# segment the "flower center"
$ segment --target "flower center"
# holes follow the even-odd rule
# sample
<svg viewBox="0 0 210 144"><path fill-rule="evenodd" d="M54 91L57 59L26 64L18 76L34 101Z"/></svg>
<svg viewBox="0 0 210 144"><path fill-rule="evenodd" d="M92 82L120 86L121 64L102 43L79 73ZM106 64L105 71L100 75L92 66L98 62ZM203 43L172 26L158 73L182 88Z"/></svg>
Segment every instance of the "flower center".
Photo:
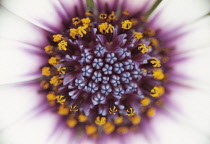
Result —
<svg viewBox="0 0 210 144"><path fill-rule="evenodd" d="M87 135L92 136L115 133L124 134L130 129L141 126L141 120L147 117L151 117L155 114L156 108L162 104L162 97L165 92L165 85L167 82L167 72L169 68L167 64L169 59L168 54L170 51L166 48L162 48L160 42L156 36L155 31L145 26L145 21L130 17L128 11L123 11L120 15L116 16L115 12L107 13L102 13L98 15L94 15L90 12L86 12L86 17L82 18L76 17L72 19L68 29L64 30L59 34L53 35L49 45L44 48L48 58L48 64L42 67L43 80L41 82L41 86L45 89L50 106L57 108L57 112L65 118L68 126L77 130L83 129Z"/></svg>

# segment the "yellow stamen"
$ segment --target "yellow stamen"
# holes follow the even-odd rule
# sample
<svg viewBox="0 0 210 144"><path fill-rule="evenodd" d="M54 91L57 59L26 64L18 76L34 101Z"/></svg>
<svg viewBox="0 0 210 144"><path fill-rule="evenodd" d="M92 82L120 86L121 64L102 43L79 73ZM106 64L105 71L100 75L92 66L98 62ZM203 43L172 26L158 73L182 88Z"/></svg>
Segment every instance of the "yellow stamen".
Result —
<svg viewBox="0 0 210 144"><path fill-rule="evenodd" d="M117 124L121 124L123 121L123 117L122 116L118 116L115 120L116 125Z"/></svg>
<svg viewBox="0 0 210 144"><path fill-rule="evenodd" d="M145 75L147 74L147 70L143 68L141 69L144 76Z"/></svg>
<svg viewBox="0 0 210 144"><path fill-rule="evenodd" d="M122 28L125 29L131 29L132 25L132 22L130 20L126 20L122 22Z"/></svg>
<svg viewBox="0 0 210 144"><path fill-rule="evenodd" d="M49 84L47 81L43 80L42 82L41 80L40 87L41 85L44 89L48 89L50 85Z"/></svg>
<svg viewBox="0 0 210 144"><path fill-rule="evenodd" d="M101 33L106 33L104 32L109 33L113 33L114 27L113 25L112 27L112 25L105 22L106 23L100 23L102 24L98 25L98 28Z"/></svg>
<svg viewBox="0 0 210 144"><path fill-rule="evenodd" d="M73 18L72 17L72 22L75 26L79 24L80 23L80 19L77 17Z"/></svg>
<svg viewBox="0 0 210 144"><path fill-rule="evenodd" d="M125 115L132 116L135 114L135 110L132 108L130 108L126 110L127 114Z"/></svg>
<svg viewBox="0 0 210 144"><path fill-rule="evenodd" d="M125 10L121 13L124 15L129 15L129 12L126 10Z"/></svg>
<svg viewBox="0 0 210 144"><path fill-rule="evenodd" d="M113 20L117 20L115 13L116 12L112 12L108 17L108 20L109 22Z"/></svg>
<svg viewBox="0 0 210 144"><path fill-rule="evenodd" d="M87 120L87 116L81 113L78 117L78 120L81 122L85 122Z"/></svg>
<svg viewBox="0 0 210 144"><path fill-rule="evenodd" d="M91 21L90 18L84 18L80 21L82 21L83 25L87 25L90 24Z"/></svg>
<svg viewBox="0 0 210 144"><path fill-rule="evenodd" d="M90 12L86 12L86 14L85 12L86 16L90 16L94 15Z"/></svg>
<svg viewBox="0 0 210 144"><path fill-rule="evenodd" d="M68 106L64 105L60 105L59 109L58 110L58 114L63 115L68 115L69 111L69 110Z"/></svg>
<svg viewBox="0 0 210 144"><path fill-rule="evenodd" d="M56 34L58 35L53 35L53 41L56 42L60 42L58 41L62 40L63 36L60 34Z"/></svg>
<svg viewBox="0 0 210 144"><path fill-rule="evenodd" d="M152 93L150 95L153 97L158 97L162 96L165 92L165 90L163 86L155 86L150 92Z"/></svg>
<svg viewBox="0 0 210 144"><path fill-rule="evenodd" d="M134 26L136 24L138 23L138 20L134 18L133 18L130 20Z"/></svg>
<svg viewBox="0 0 210 144"><path fill-rule="evenodd" d="M156 46L155 47L159 45L159 41L158 40L154 38L150 38L151 44L152 46Z"/></svg>
<svg viewBox="0 0 210 144"><path fill-rule="evenodd" d="M48 102L49 101L53 101L56 100L56 96L54 92L49 92L46 97L47 97Z"/></svg>
<svg viewBox="0 0 210 144"><path fill-rule="evenodd" d="M156 112L155 108L152 107L148 109L147 114L148 117L153 117L154 116Z"/></svg>
<svg viewBox="0 0 210 144"><path fill-rule="evenodd" d="M156 59L158 58L152 57L152 60L150 62L153 66L154 67L160 67L161 65L160 60Z"/></svg>
<svg viewBox="0 0 210 144"><path fill-rule="evenodd" d="M50 54L53 53L53 46L49 45L48 46L44 46L46 47L44 48L46 53Z"/></svg>
<svg viewBox="0 0 210 144"><path fill-rule="evenodd" d="M94 134L97 130L97 127L94 125L86 125L85 129L87 134L90 135Z"/></svg>
<svg viewBox="0 0 210 144"><path fill-rule="evenodd" d="M70 34L69 35L74 39L76 39L76 37L78 34L78 30L74 28L70 29Z"/></svg>
<svg viewBox="0 0 210 144"><path fill-rule="evenodd" d="M71 105L69 110L72 112L77 112L79 110L77 105L73 105L72 107Z"/></svg>
<svg viewBox="0 0 210 144"><path fill-rule="evenodd" d="M162 80L164 79L164 74L162 70L163 69L159 69L157 68L153 70L153 75L155 79Z"/></svg>
<svg viewBox="0 0 210 144"><path fill-rule="evenodd" d="M142 16L141 18L140 16L140 19L142 22L146 22L147 21L146 17Z"/></svg>
<svg viewBox="0 0 210 144"><path fill-rule="evenodd" d="M76 122L78 121L73 118L69 118L67 121L67 125L71 128L75 127L78 122Z"/></svg>
<svg viewBox="0 0 210 144"><path fill-rule="evenodd" d="M100 14L99 17L101 19L107 19L107 14Z"/></svg>
<svg viewBox="0 0 210 144"><path fill-rule="evenodd" d="M148 29L143 32L149 36L155 36L155 31L151 29Z"/></svg>
<svg viewBox="0 0 210 144"><path fill-rule="evenodd" d="M63 50L66 51L67 49L66 45L67 46L68 45L66 41L64 40L62 40L62 41L58 43L58 48L59 50Z"/></svg>
<svg viewBox="0 0 210 144"><path fill-rule="evenodd" d="M115 128L115 127L111 122L107 122L103 127L104 128L104 132L107 134L109 134L113 132Z"/></svg>
<svg viewBox="0 0 210 144"><path fill-rule="evenodd" d="M68 68L61 66L59 66L57 70L59 73L60 74L65 74L66 73L66 69Z"/></svg>
<svg viewBox="0 0 210 144"><path fill-rule="evenodd" d="M109 24L106 30L106 33L113 33L114 27L115 26L113 26L110 24Z"/></svg>
<svg viewBox="0 0 210 144"><path fill-rule="evenodd" d="M104 33L106 30L108 26L108 23L100 23L102 24L98 25L98 28L101 33Z"/></svg>
<svg viewBox="0 0 210 144"><path fill-rule="evenodd" d="M139 115L135 115L129 118L133 125L136 125L140 123L141 121L141 117Z"/></svg>
<svg viewBox="0 0 210 144"><path fill-rule="evenodd" d="M139 44L138 49L141 53L145 53L148 52L148 49L145 44Z"/></svg>
<svg viewBox="0 0 210 144"><path fill-rule="evenodd" d="M61 104L64 104L66 101L65 97L62 95L58 95L57 97L56 95L57 102Z"/></svg>
<svg viewBox="0 0 210 144"><path fill-rule="evenodd" d="M64 81L62 80L61 79L59 76L53 76L50 81L50 83L54 85L55 86L61 85L60 84Z"/></svg>
<svg viewBox="0 0 210 144"><path fill-rule="evenodd" d="M125 134L128 130L128 128L126 127L119 127L117 130L117 132L121 134Z"/></svg>
<svg viewBox="0 0 210 144"><path fill-rule="evenodd" d="M51 67L43 67L42 70L42 75L46 76L50 76L51 75L50 68Z"/></svg>
<svg viewBox="0 0 210 144"><path fill-rule="evenodd" d="M164 105L163 104L163 99L159 99L154 103L158 106Z"/></svg>
<svg viewBox="0 0 210 144"><path fill-rule="evenodd" d="M118 110L117 109L115 105L114 107L109 109L109 113L115 115Z"/></svg>
<svg viewBox="0 0 210 144"><path fill-rule="evenodd" d="M99 125L104 125L106 122L106 117L102 117L98 116L95 121L96 124Z"/></svg>
<svg viewBox="0 0 210 144"><path fill-rule="evenodd" d="M54 65L56 65L60 63L60 57L56 56L57 57L52 57L48 60L49 64Z"/></svg>
<svg viewBox="0 0 210 144"><path fill-rule="evenodd" d="M79 36L80 34L80 37L83 37L86 33L87 35L87 31L84 29L88 28L85 26L81 26L77 28L77 32Z"/></svg>
<svg viewBox="0 0 210 144"><path fill-rule="evenodd" d="M143 34L139 32L133 32L134 34L133 38L140 40L142 37L143 39Z"/></svg>
<svg viewBox="0 0 210 144"><path fill-rule="evenodd" d="M151 101L148 97L143 97L145 98L140 101L140 102L142 106L148 106L149 105Z"/></svg>
<svg viewBox="0 0 210 144"><path fill-rule="evenodd" d="M50 101L48 102L50 106L55 106L56 104L56 102L54 101Z"/></svg>

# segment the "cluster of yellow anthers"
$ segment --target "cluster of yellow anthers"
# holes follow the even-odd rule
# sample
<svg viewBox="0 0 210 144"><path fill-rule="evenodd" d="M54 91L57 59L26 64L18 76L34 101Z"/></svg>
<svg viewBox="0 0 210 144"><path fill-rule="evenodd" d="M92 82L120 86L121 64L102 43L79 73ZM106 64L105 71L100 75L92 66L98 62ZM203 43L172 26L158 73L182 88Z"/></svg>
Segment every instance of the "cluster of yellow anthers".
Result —
<svg viewBox="0 0 210 144"><path fill-rule="evenodd" d="M49 80L43 80L40 85L45 89L51 88L51 90L46 96L48 101L51 106L55 106L57 103L59 107L58 110L58 114L68 116L67 124L71 128L75 127L79 123L86 123L85 130L87 134L93 137L97 137L97 131L102 128L105 133L108 134L113 133L111 132L116 131L119 133L126 133L128 130L133 128L141 122L141 118L132 107L128 106L125 111L128 118L133 125L133 127L122 126L125 117L117 115L118 111L117 107L113 106L109 108L109 115L116 115L115 119L111 121L107 121L107 118L103 116L97 116L92 124L88 123L88 116L81 112L79 112L79 105L75 104L70 106L66 104L67 99L61 94L57 87L63 83L61 75L66 73L69 68L60 65L57 69L52 67L61 63L61 58L54 53L58 50L68 51L68 44L65 37L61 34L57 34L53 36L53 41L57 44L57 48L50 45L45 47L45 53L53 55L48 61L51 66L46 66L42 68L42 75L51 79ZM140 103L145 110L148 117L154 116L156 109L152 106L153 98L160 98L165 92L164 86L158 85L153 87L150 91L150 95L143 98ZM78 37L82 37L87 34L88 31L92 25L89 17L81 19L77 17L72 19L72 24L76 27L70 29L69 34L71 38L75 39ZM100 24L98 25L98 29L100 33L113 33L114 27L111 22L118 19L113 11L110 15L104 14L99 14ZM154 79L159 80L163 80L166 76L161 68L161 61L157 58L153 57L149 62L155 68L152 72ZM142 54L149 52L152 47L158 47L159 41L154 38L150 38L150 45L148 46L145 44L139 44L137 48ZM144 32L133 32L134 34L133 38L140 41L146 35L150 36L154 36L155 32L149 29ZM126 30L131 29L135 23L135 19L132 20L126 20L121 23L121 29ZM123 11L123 15L129 15L129 11ZM147 73L147 69L142 69L143 74ZM161 103L161 99L160 99L156 101L159 106ZM90 17L93 15L90 13L85 14ZM144 109L139 110L144 112Z"/></svg>
<svg viewBox="0 0 210 144"><path fill-rule="evenodd" d="M73 25L78 26L76 25L81 25L76 28L71 28L70 31L69 35L74 39L76 39L77 35L78 36L82 37L87 34L88 27L89 29L92 24L91 25L91 21L90 18L86 17L88 18L84 18L80 20L77 16L76 18L73 18L72 21Z"/></svg>

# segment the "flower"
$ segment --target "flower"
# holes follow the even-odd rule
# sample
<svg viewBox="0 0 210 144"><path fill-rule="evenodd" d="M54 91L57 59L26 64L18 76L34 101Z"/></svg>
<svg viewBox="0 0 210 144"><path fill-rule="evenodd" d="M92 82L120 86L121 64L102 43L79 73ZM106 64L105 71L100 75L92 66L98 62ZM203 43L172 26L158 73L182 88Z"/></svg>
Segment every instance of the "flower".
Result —
<svg viewBox="0 0 210 144"><path fill-rule="evenodd" d="M42 76L34 82L40 81L42 88L39 95L46 95L42 98L40 106L41 112L49 110L59 114L58 119L59 119L58 126L67 129L69 134L71 132L77 133L81 131L84 136L90 138L95 138L100 141L111 136L118 138L125 134L126 137L131 131L140 132L140 130L147 130L147 120L151 120L155 113L168 99L169 93L174 91L171 85L174 79L179 76L171 67L176 68L177 61L181 60L176 58L178 46L177 42L181 35L176 35L175 31L170 27L166 29L156 24L156 15L147 22L145 21L151 14L155 7L151 7L152 3L146 3L147 8L144 7L137 13L128 7L126 2L121 5L124 11L117 15L117 9L114 4L120 7L120 3L114 3L110 2L102 6L103 2L96 3L99 14L94 13L93 5L88 5L89 11L85 12L81 0L75 9L75 15L68 11L71 6L63 2L55 4L56 15L59 17L57 25L51 26L52 22L35 23L36 26L41 27L44 38L38 43L41 50L36 53L40 58L40 62L34 61L32 62L40 64ZM36 46L27 41L26 45ZM42 42L46 37L48 41ZM139 16L145 16L138 20ZM42 53L45 49L46 54ZM50 106L46 105L48 101ZM37 106L35 110L39 110Z"/></svg>

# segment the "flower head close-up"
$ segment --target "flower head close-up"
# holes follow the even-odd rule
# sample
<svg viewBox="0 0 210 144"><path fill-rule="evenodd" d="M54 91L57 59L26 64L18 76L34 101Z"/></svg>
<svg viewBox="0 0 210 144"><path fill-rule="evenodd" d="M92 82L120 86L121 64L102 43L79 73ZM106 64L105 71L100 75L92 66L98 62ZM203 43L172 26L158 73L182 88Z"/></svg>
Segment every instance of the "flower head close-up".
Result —
<svg viewBox="0 0 210 144"><path fill-rule="evenodd" d="M204 0L197 2L190 0L183 1L145 0L141 1L133 0L47 0L30 1L22 0L17 1L11 0L2 0L1 5L0 25L1 61L2 70L1 79L1 113L0 133L4 138L5 144L29 144L49 144L53 143L66 144L95 144L118 143L155 144L196 143L205 144L209 142L210 130L208 108L210 101L208 97L209 74L208 62L210 62L209 56L209 16L210 2ZM167 121L175 121L173 124ZM205 109L207 114L202 113ZM191 139L195 135L199 136Z"/></svg>

